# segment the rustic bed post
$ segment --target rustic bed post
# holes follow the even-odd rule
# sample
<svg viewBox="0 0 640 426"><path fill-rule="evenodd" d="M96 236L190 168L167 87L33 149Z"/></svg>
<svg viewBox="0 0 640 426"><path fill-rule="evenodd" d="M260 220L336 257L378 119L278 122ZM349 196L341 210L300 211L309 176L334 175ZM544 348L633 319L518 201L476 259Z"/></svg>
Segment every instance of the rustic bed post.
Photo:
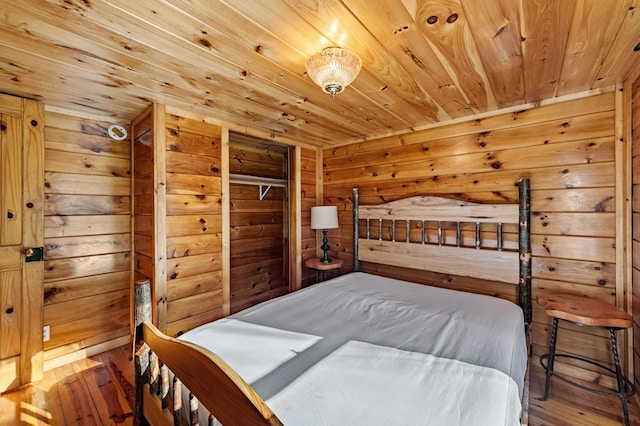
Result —
<svg viewBox="0 0 640 426"><path fill-rule="evenodd" d="M149 358L149 348L143 341L142 323L151 319L151 288L149 280L142 280L135 283L134 304L134 365L136 378L135 379L134 412L134 425L138 426L144 424L143 419L142 403L143 399L144 383L149 381L145 379L141 379L142 376L148 374Z"/></svg>
<svg viewBox="0 0 640 426"><path fill-rule="evenodd" d="M519 258L520 262L519 291L518 290L519 304L523 308L525 324L530 325L532 321L532 303L531 299L532 295L531 284L531 256L530 227L530 192L529 179L525 178L520 180L518 184L519 190Z"/></svg>
<svg viewBox="0 0 640 426"><path fill-rule="evenodd" d="M353 254L353 271L356 272L360 271L359 250L359 215L358 211L359 203L359 192L358 188L353 188L353 245L354 249Z"/></svg>

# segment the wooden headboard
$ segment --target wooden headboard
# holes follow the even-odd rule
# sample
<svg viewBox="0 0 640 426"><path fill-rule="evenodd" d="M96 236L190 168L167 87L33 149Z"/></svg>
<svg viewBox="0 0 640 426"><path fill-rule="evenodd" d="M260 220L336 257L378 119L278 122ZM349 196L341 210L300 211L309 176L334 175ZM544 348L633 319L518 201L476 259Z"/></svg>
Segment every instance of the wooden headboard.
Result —
<svg viewBox="0 0 640 426"><path fill-rule="evenodd" d="M529 179L523 179L518 182L519 203L515 204L493 204L475 203L433 196L420 196L398 200L378 205L359 206L359 192L357 188L353 189L354 217L354 271L360 271L360 261L370 262L502 282L517 285L518 303L522 307L526 323L530 325L532 317L531 291L530 206ZM485 245L483 237L486 233L485 228L490 228L493 236Z"/></svg>

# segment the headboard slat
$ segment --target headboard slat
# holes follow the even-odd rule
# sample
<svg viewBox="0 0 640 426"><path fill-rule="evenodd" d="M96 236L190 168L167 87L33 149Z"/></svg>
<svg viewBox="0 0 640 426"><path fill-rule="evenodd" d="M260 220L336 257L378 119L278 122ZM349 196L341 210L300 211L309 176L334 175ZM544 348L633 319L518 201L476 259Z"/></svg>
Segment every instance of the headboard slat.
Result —
<svg viewBox="0 0 640 426"><path fill-rule="evenodd" d="M518 223L518 204L482 204L467 202L432 196L420 196L394 201L380 205L359 206L359 218L364 219L379 219L377 218L437 221L459 222L474 222L478 221L489 223Z"/></svg>
<svg viewBox="0 0 640 426"><path fill-rule="evenodd" d="M360 261L379 263L396 266L442 273L473 277L488 280L498 281L516 285L519 281L519 269L518 252L512 251L479 250L467 247L441 246L430 244L407 244L403 242L395 242L371 240L360 240Z"/></svg>

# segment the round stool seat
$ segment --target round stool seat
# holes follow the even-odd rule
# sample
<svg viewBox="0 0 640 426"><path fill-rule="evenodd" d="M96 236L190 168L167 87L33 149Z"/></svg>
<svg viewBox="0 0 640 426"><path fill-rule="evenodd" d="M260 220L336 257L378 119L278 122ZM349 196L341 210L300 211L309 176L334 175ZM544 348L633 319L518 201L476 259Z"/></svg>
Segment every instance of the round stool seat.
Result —
<svg viewBox="0 0 640 426"><path fill-rule="evenodd" d="M634 384L623 375L621 367L617 345L616 331L633 327L633 316L611 304L598 300L585 297L565 294L546 294L537 297L537 302L545 309L545 313L554 319L551 330L549 352L540 356L540 364L545 369L546 375L544 394L539 400L545 401L549 398L550 376L555 376L583 390L606 394L613 393L618 395L622 402L624 425L629 426L630 422L628 410L628 398L636 393ZM559 320L565 320L578 325L596 327L608 329L610 336L612 357L614 362L615 370L603 364L579 355L567 353L556 354L556 345ZM615 391L610 389L600 390L589 388L558 374L554 370L554 365L556 358L567 358L587 363L611 373L616 377L617 387Z"/></svg>
<svg viewBox="0 0 640 426"><path fill-rule="evenodd" d="M612 328L616 328L621 329L633 327L633 317L615 306L605 302L598 300L580 296L561 294L538 295L537 302L545 308L545 313L549 316L573 322L577 324L595 327Z"/></svg>

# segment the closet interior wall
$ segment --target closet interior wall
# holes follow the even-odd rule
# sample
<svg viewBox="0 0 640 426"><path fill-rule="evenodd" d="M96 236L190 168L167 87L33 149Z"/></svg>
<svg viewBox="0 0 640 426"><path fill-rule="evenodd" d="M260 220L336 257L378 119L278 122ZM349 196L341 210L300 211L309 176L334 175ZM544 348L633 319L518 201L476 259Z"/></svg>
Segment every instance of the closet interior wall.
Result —
<svg viewBox="0 0 640 426"><path fill-rule="evenodd" d="M230 283L231 313L236 312L260 302L285 294L289 292L288 272L289 264L288 220L289 216L288 196L289 148L281 145L240 134L231 132L229 137L230 209Z"/></svg>

